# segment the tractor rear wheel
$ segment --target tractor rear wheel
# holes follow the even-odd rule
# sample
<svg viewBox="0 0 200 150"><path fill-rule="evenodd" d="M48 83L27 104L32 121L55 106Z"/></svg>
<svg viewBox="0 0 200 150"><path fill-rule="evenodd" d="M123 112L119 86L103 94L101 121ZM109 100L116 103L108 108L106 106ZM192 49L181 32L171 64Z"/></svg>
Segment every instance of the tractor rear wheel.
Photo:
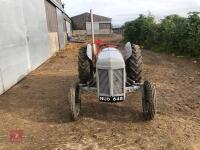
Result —
<svg viewBox="0 0 200 150"><path fill-rule="evenodd" d="M70 110L71 116L73 120L74 121L78 120L81 109L81 105L80 90L78 82L77 84L71 87L69 93L69 100Z"/></svg>
<svg viewBox="0 0 200 150"><path fill-rule="evenodd" d="M86 84L90 79L91 74L90 72L91 66L89 58L87 56L87 46L84 46L79 49L78 64L79 80L81 84Z"/></svg>
<svg viewBox="0 0 200 150"><path fill-rule="evenodd" d="M141 83L142 81L142 59L141 50L139 46L133 44L132 47L132 53L131 57L126 60L126 65L127 79L127 83L130 85L132 85L134 80L137 83Z"/></svg>
<svg viewBox="0 0 200 150"><path fill-rule="evenodd" d="M156 112L157 103L156 92L155 87L151 82L147 81L145 81L143 87L144 88L143 91L143 96L142 101L143 111L145 119L145 120L150 121L148 120L153 120L155 116Z"/></svg>

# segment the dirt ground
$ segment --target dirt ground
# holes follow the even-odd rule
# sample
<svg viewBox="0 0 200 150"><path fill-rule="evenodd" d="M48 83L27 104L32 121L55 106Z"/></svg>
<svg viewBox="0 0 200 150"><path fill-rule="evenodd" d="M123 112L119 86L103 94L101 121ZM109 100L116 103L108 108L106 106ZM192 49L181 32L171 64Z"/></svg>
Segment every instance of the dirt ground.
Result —
<svg viewBox="0 0 200 150"><path fill-rule="evenodd" d="M37 149L52 149L56 150L69 149L82 149L86 150L95 149L110 149L114 150L123 149L134 150L141 149L163 150L174 149L189 149L200 150L200 64L196 63L192 59L180 58L164 54L155 53L147 50L143 50L144 70L144 77L149 79L155 83L157 88L158 102L158 113L155 119L149 122L145 122L142 115L141 98L141 94L137 93L129 94L127 99L124 103L113 104L99 103L94 93L84 93L82 96L82 113L80 119L76 122L72 122L70 118L69 111L67 94L70 86L77 76L77 50L82 44L70 44L63 50L58 53L52 58L30 74L26 78L4 94L0 96L0 149ZM15 129L19 129L24 131L24 138L22 143L10 143L8 135L9 131Z"/></svg>

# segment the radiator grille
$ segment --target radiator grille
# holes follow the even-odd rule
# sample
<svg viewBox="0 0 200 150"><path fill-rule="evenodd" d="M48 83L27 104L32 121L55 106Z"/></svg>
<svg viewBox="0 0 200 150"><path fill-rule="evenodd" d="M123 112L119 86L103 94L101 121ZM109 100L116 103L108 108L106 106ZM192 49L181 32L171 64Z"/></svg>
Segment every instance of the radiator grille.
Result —
<svg viewBox="0 0 200 150"><path fill-rule="evenodd" d="M124 90L124 85L123 78L124 80L123 75L123 69L116 69L118 70L113 70L113 91L114 95L118 94L122 94Z"/></svg>
<svg viewBox="0 0 200 150"><path fill-rule="evenodd" d="M108 70L100 69L98 70L99 80L99 91L102 95L103 94L109 95L110 93L109 83L109 79Z"/></svg>

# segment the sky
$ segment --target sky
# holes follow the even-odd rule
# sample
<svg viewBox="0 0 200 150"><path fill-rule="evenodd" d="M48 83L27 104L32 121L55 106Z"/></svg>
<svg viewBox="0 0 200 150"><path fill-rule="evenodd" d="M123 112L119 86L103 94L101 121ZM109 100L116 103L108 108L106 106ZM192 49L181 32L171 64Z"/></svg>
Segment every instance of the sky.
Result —
<svg viewBox="0 0 200 150"><path fill-rule="evenodd" d="M115 26L119 26L123 24L127 21L133 20L138 17L139 14L146 14L146 15L150 13L155 16L157 20L161 19L168 15L173 14L178 14L182 16L186 16L188 12L193 11L200 11L200 0L62 0L65 5L65 9L67 14L71 17L85 12L89 12L91 8L92 9L93 9L94 14L101 15L112 18L112 24Z"/></svg>

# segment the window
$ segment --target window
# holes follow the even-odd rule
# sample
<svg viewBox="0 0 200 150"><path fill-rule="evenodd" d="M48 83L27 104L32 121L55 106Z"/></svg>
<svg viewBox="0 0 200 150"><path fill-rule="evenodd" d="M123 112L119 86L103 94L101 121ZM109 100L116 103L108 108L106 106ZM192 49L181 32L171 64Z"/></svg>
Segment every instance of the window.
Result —
<svg viewBox="0 0 200 150"><path fill-rule="evenodd" d="M100 29L110 29L111 27L111 23L100 23L99 26Z"/></svg>

